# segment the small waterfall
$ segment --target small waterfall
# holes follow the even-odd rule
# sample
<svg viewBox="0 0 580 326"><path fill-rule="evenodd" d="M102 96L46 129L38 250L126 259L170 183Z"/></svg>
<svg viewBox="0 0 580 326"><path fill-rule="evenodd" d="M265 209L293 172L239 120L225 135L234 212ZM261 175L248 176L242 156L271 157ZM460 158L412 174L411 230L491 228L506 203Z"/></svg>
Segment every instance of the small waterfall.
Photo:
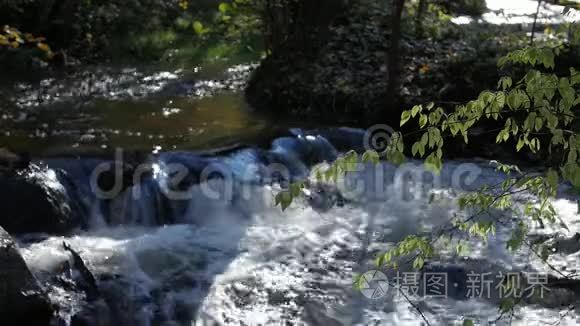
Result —
<svg viewBox="0 0 580 326"><path fill-rule="evenodd" d="M311 166L325 161L330 162L337 158L338 152L327 139L318 134L313 134L300 130L294 130L295 136L274 139L270 149L252 148L244 148L227 153L209 156L191 152L165 152L151 156L148 160L131 167L127 178L125 164L122 171L116 169L117 162L99 159L49 159L42 163L47 165L47 173L52 174L52 180L46 179L41 184L62 187L64 197L55 201L62 204L64 209L75 212L80 218L79 227L86 230L98 227L125 225L156 226L184 222L189 219L185 216L194 206L203 206L208 194L221 200L226 205L233 205L243 197L241 192L251 192L251 185L271 185L307 178ZM117 192L110 195L107 189L94 189L104 182L118 187ZM43 175L37 171L29 171L30 175L39 177ZM101 196L103 192L107 193L106 197ZM94 171L99 171L96 177Z"/></svg>
<svg viewBox="0 0 580 326"><path fill-rule="evenodd" d="M398 168L388 163L365 164L335 185L313 185L284 212L274 205L274 192L289 181L308 178L314 165L333 160L349 146L362 146L364 134L352 128L312 131L292 130L293 135L275 139L265 148L242 148L210 155L192 152L164 152L131 166L131 178L124 178L119 192L111 198L100 198L92 187L91 174L100 165L111 161L62 159L47 160L45 169L39 172L51 187L67 197L60 197L74 211L84 212L78 226L83 229L66 236L51 236L22 244L22 253L31 269L46 286L53 300L60 308L64 325L102 324L145 325L244 325L252 324L331 325L417 325L421 320L404 300L394 295L370 303L352 290L352 272L373 269L374 253L383 252L410 234L427 234L446 224L454 214L462 214L455 202L459 192L476 190L481 184L496 184L506 177L491 166L472 162L448 162L438 176L425 170L420 162L411 160ZM444 252L438 268L459 277L467 272L468 261L479 270L508 271L531 269L541 270L542 262L530 261L530 253L508 254L502 240L510 237L511 229L499 229L486 245L474 240L471 253L466 257ZM496 314L497 303L485 300L427 299L414 298L434 324L453 324L458 315L482 318ZM63 241L77 250L98 283L100 297L90 300L79 285L78 274L61 272L71 270L71 256L62 246ZM558 319L558 311L539 306L523 306L521 312L542 321ZM576 206L573 201L559 200L557 204L567 220L574 221ZM570 265L574 259L580 269L580 261L570 256L554 262L555 266ZM571 229L578 230L579 225L570 223ZM558 294L560 301L570 297Z"/></svg>

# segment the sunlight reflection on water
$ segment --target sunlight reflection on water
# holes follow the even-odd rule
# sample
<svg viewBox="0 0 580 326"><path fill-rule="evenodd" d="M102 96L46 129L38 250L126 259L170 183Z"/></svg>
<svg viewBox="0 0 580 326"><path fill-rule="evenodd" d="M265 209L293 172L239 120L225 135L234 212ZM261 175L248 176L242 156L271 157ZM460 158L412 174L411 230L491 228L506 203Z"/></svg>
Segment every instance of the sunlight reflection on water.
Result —
<svg viewBox="0 0 580 326"><path fill-rule="evenodd" d="M490 12L484 14L482 18L484 22L496 25L509 24L532 24L537 8L538 2L534 0L487 0L487 6ZM565 6L544 3L540 9L539 22L544 24L553 23L562 23L566 21L577 21L580 17L577 11L573 12L566 17L562 15ZM462 16L451 19L455 24L467 24L473 22L473 18Z"/></svg>

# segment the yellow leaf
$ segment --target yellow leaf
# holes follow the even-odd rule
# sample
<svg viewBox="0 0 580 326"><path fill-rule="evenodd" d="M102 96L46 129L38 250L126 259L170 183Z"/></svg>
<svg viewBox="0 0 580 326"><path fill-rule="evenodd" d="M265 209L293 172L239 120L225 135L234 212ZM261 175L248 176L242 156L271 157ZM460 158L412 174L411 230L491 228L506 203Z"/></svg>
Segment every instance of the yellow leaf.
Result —
<svg viewBox="0 0 580 326"><path fill-rule="evenodd" d="M39 49L45 52L50 52L51 50L49 46L47 44L43 43L38 43L37 46Z"/></svg>
<svg viewBox="0 0 580 326"><path fill-rule="evenodd" d="M17 48L19 47L19 43L16 41L14 41L10 43L13 48Z"/></svg>
<svg viewBox="0 0 580 326"><path fill-rule="evenodd" d="M6 26L5 29L5 33L11 37L20 38L20 32L18 30L11 28L10 28Z"/></svg>
<svg viewBox="0 0 580 326"><path fill-rule="evenodd" d="M430 66L427 64L423 64L419 69L420 73L424 74L429 72L430 70Z"/></svg>

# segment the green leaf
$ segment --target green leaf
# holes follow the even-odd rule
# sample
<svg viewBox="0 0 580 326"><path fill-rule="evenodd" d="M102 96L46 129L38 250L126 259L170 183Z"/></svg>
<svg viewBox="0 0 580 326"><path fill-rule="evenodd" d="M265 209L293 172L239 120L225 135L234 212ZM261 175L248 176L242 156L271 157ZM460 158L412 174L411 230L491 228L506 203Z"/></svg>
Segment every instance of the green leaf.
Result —
<svg viewBox="0 0 580 326"><path fill-rule="evenodd" d="M345 166L345 172L354 172L357 170L357 166L359 161L358 158L358 154L354 151L350 151L344 156Z"/></svg>
<svg viewBox="0 0 580 326"><path fill-rule="evenodd" d="M520 249L524 243L525 237L527 233L527 229L525 225L521 222L520 223L516 229L512 232L511 238L507 241L506 245L506 249L510 250L514 252Z"/></svg>
<svg viewBox="0 0 580 326"><path fill-rule="evenodd" d="M378 268L382 267L382 266L384 263L384 255L379 254L377 258L375 260L375 266Z"/></svg>
<svg viewBox="0 0 580 326"><path fill-rule="evenodd" d="M293 197L294 198L299 196L303 187L304 186L300 183L294 183L290 185L290 191L291 197Z"/></svg>
<svg viewBox="0 0 580 326"><path fill-rule="evenodd" d="M433 148L440 138L440 133L438 129L436 128L430 128L429 131L429 148Z"/></svg>
<svg viewBox="0 0 580 326"><path fill-rule="evenodd" d="M365 163L369 163L378 164L380 160L380 158L379 154L375 151L371 150L367 150L362 156L362 161Z"/></svg>
<svg viewBox="0 0 580 326"><path fill-rule="evenodd" d="M505 93L500 91L500 92L497 93L493 101L492 107L494 113L498 113L504 108L506 101L506 97Z"/></svg>
<svg viewBox="0 0 580 326"><path fill-rule="evenodd" d="M513 82L511 77L507 76L506 77L502 77L498 83L498 88L500 88L505 91L506 90L511 87Z"/></svg>
<svg viewBox="0 0 580 326"><path fill-rule="evenodd" d="M387 154L387 160L392 163L396 165L399 165L405 162L406 159L403 153L399 152L401 151L389 151Z"/></svg>
<svg viewBox="0 0 580 326"><path fill-rule="evenodd" d="M544 122L543 118L537 117L535 119L535 129L536 131L540 131L542 129Z"/></svg>
<svg viewBox="0 0 580 326"><path fill-rule="evenodd" d="M546 179L549 185L554 189L558 186L559 181L559 177L558 172L550 168L546 176Z"/></svg>
<svg viewBox="0 0 580 326"><path fill-rule="evenodd" d="M224 14L231 10L231 8L230 4L226 3L220 3L218 8L221 13Z"/></svg>
<svg viewBox="0 0 580 326"><path fill-rule="evenodd" d="M552 50L548 48L544 48L541 55L542 59L542 62L545 67L545 68L552 69L555 67L554 56L554 54Z"/></svg>
<svg viewBox="0 0 580 326"><path fill-rule="evenodd" d="M196 34L199 35L203 35L205 30L203 25L200 21L196 21L194 22L193 23L193 28Z"/></svg>
<svg viewBox="0 0 580 326"><path fill-rule="evenodd" d="M478 106L481 108L485 107L485 105L492 102L494 98L494 94L491 92L487 90L482 92L481 92L478 98L478 99L483 103Z"/></svg>
<svg viewBox="0 0 580 326"><path fill-rule="evenodd" d="M570 82L568 78L561 78L558 86L558 90L563 100L568 107L572 106L574 102L576 97L576 93L574 89L570 84Z"/></svg>
<svg viewBox="0 0 580 326"><path fill-rule="evenodd" d="M292 194L288 191L282 191L276 195L275 200L276 205L280 205L283 211L287 209L291 204L293 200Z"/></svg>
<svg viewBox="0 0 580 326"><path fill-rule="evenodd" d="M404 142L399 138L397 138L396 145L396 150L400 152L403 152L404 150Z"/></svg>
<svg viewBox="0 0 580 326"><path fill-rule="evenodd" d="M417 156L418 152L419 154L420 148L421 146L419 142L415 142L412 147L412 154L413 156Z"/></svg>
<svg viewBox="0 0 580 326"><path fill-rule="evenodd" d="M469 253L469 249L468 244L460 242L459 242L456 247L456 251L457 255L462 256L467 256Z"/></svg>
<svg viewBox="0 0 580 326"><path fill-rule="evenodd" d="M499 58L498 61L497 66L501 68L506 65L509 61L509 58L506 56Z"/></svg>
<svg viewBox="0 0 580 326"><path fill-rule="evenodd" d="M514 307L515 305L515 301L514 303L513 299L507 298L505 298L501 300L500 305L500 311L503 313L507 313L511 311Z"/></svg>
<svg viewBox="0 0 580 326"><path fill-rule="evenodd" d="M414 260L413 264L413 268L419 270L424 267L424 259L420 256L419 256Z"/></svg>
<svg viewBox="0 0 580 326"><path fill-rule="evenodd" d="M422 107L421 105L417 105L413 107L411 111L411 115L413 118L419 113L422 111Z"/></svg>
<svg viewBox="0 0 580 326"><path fill-rule="evenodd" d="M571 77L570 82L572 87L573 86L577 84L580 84L580 72L576 71L574 68L570 68L570 73Z"/></svg>
<svg viewBox="0 0 580 326"><path fill-rule="evenodd" d="M317 182L321 182L323 181L323 177L322 172L320 168L319 168L315 170L315 177Z"/></svg>
<svg viewBox="0 0 580 326"><path fill-rule="evenodd" d="M428 121L428 116L423 114L420 115L419 124L420 128L424 128L427 125Z"/></svg>
<svg viewBox="0 0 580 326"><path fill-rule="evenodd" d="M424 163L426 169L438 175L440 173L442 166L442 160L438 157L437 157L436 153L431 153L426 159Z"/></svg>
<svg viewBox="0 0 580 326"><path fill-rule="evenodd" d="M420 142L422 146L422 147L426 147L429 141L429 132L425 132L422 136Z"/></svg>
<svg viewBox="0 0 580 326"><path fill-rule="evenodd" d="M517 90L513 90L508 94L507 99L507 103L509 107L513 110L518 110L521 106L523 102L522 98L522 94Z"/></svg>
<svg viewBox="0 0 580 326"><path fill-rule="evenodd" d="M474 322L473 321L469 319L465 319L463 323L463 326L474 326Z"/></svg>
<svg viewBox="0 0 580 326"><path fill-rule="evenodd" d="M411 112L409 111L403 111L401 117L400 127L401 126L402 126L407 122L408 122L411 117Z"/></svg>

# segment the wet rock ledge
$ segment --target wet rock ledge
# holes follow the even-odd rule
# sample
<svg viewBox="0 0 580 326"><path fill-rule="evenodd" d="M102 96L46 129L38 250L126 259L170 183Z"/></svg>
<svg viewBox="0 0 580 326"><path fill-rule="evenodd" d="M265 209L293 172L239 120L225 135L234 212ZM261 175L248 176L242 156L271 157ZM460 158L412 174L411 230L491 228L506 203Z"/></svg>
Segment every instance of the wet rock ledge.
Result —
<svg viewBox="0 0 580 326"><path fill-rule="evenodd" d="M54 313L53 308L46 294L28 268L24 260L20 254L17 246L7 231L0 227L0 306L3 310L0 314L0 325L48 325Z"/></svg>
<svg viewBox="0 0 580 326"><path fill-rule="evenodd" d="M35 167L29 165L30 159L24 155L18 155L0 147L0 227L11 234L19 234L40 232L58 234L66 232L78 223L78 216L74 215L63 194L47 186L51 180L55 180L58 176L38 172Z"/></svg>

